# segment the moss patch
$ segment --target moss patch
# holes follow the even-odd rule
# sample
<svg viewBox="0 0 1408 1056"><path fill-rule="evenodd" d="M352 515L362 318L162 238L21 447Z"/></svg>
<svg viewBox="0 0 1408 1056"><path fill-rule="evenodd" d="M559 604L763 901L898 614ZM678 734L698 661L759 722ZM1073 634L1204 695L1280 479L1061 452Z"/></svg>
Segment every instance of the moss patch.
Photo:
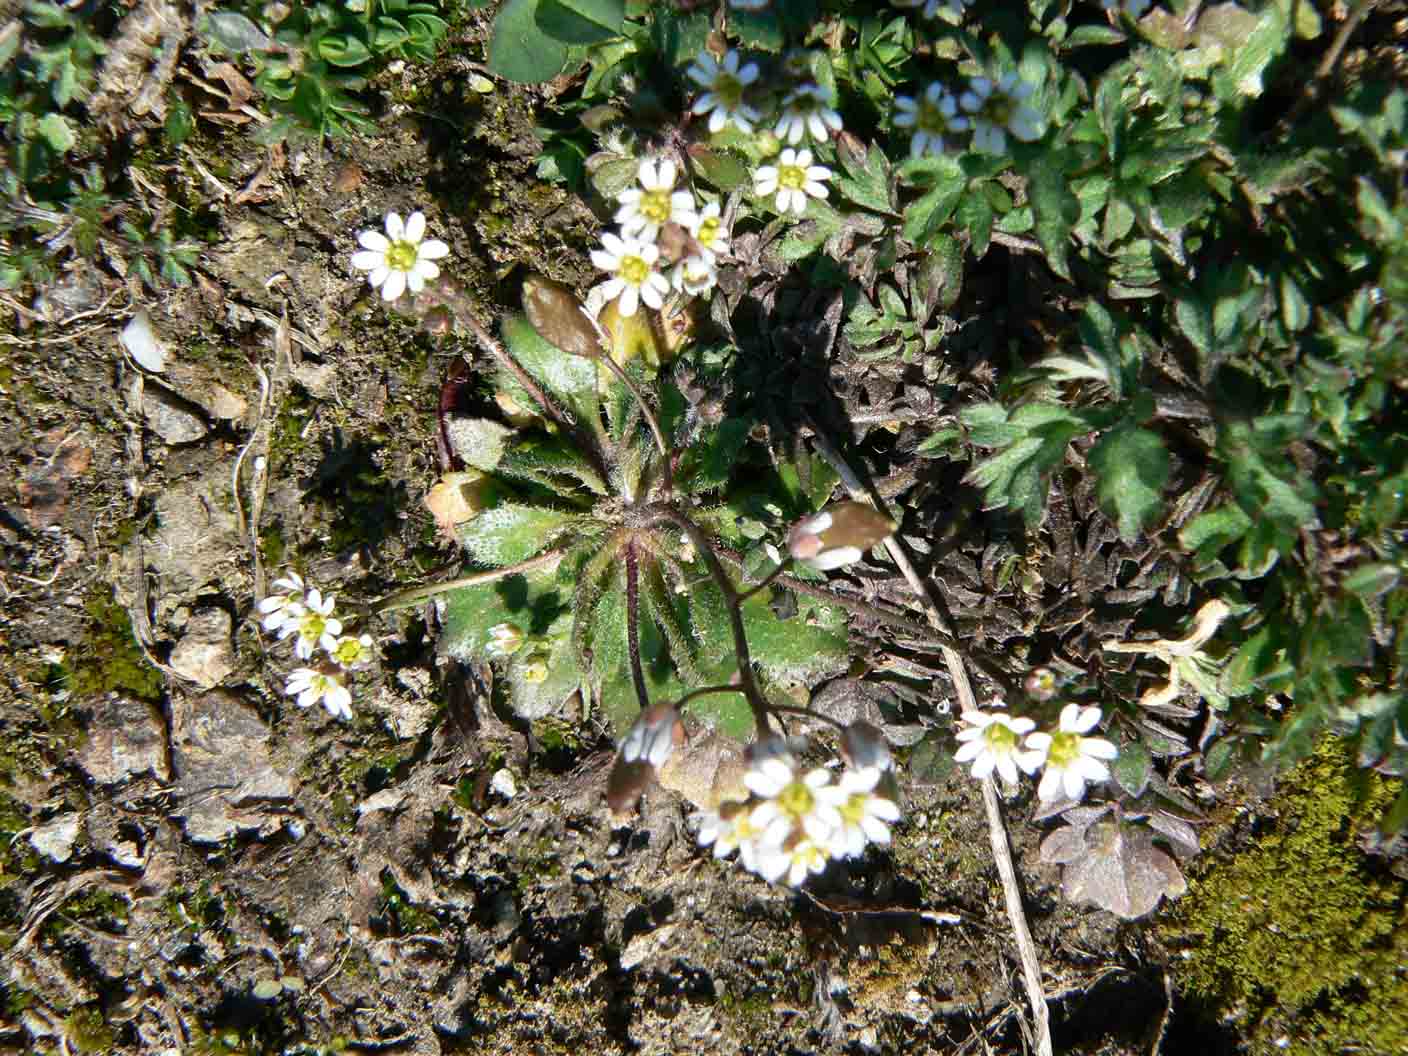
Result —
<svg viewBox="0 0 1408 1056"><path fill-rule="evenodd" d="M79 658L69 673L69 687L75 696L96 696L113 691L120 691L149 702L159 701L163 690L162 674L149 663L137 643L126 611L116 602L110 589L102 587L85 601L85 610L89 618L82 649L73 652Z"/></svg>
<svg viewBox="0 0 1408 1056"><path fill-rule="evenodd" d="M1380 817L1393 793L1386 781L1356 769L1339 743L1330 741L1289 776L1276 803L1280 818L1274 830L1258 838L1251 848L1218 864L1194 882L1164 935L1180 943L1194 941L1190 957L1176 968L1183 988L1218 1014L1235 1020L1253 1040L1253 1051L1281 1051L1308 1056L1343 1052L1400 1053L1408 1049L1408 891L1391 876L1379 874L1355 845L1356 830Z"/></svg>

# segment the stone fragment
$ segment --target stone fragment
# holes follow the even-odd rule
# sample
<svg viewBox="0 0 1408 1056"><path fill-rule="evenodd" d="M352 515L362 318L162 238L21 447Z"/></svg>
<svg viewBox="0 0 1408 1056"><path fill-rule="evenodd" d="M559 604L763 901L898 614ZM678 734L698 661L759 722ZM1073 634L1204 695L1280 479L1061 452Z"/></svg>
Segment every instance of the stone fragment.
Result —
<svg viewBox="0 0 1408 1056"><path fill-rule="evenodd" d="M217 607L197 609L187 624L185 632L173 650L169 660L170 666L179 674L206 689L213 688L234 670L235 660L231 643L232 619L225 610Z"/></svg>
<svg viewBox="0 0 1408 1056"><path fill-rule="evenodd" d="M68 813L59 816L35 828L29 837L29 841L37 852L57 863L67 862L72 856L74 845L78 836L80 819L78 813Z"/></svg>
<svg viewBox="0 0 1408 1056"><path fill-rule="evenodd" d="M87 728L87 739L77 754L78 763L97 784L118 784L132 776L150 771L161 781L169 778L165 724L159 711L148 703L114 694L95 704Z"/></svg>
<svg viewBox="0 0 1408 1056"><path fill-rule="evenodd" d="M157 436L169 445L196 442L208 433L208 425L197 407L184 399L158 385L148 383L143 387L141 408L148 425Z"/></svg>
<svg viewBox="0 0 1408 1056"><path fill-rule="evenodd" d="M269 748L272 733L253 707L231 692L215 690L201 695L174 697L172 707L172 744L178 803L172 813L183 819L187 836L195 842L216 843L237 832L259 829L271 820L263 808L269 804L285 804L292 798L296 787L291 775L280 771L272 761Z"/></svg>

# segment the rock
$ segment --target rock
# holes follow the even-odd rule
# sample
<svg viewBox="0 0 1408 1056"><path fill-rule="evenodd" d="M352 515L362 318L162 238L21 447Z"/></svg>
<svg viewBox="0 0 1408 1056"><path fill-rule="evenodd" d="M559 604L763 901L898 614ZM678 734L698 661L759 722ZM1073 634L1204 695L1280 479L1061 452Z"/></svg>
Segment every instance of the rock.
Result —
<svg viewBox="0 0 1408 1056"><path fill-rule="evenodd" d="M149 771L163 782L169 778L165 724L159 711L148 703L113 694L95 705L87 729L87 740L77 754L78 763L97 784L115 784Z"/></svg>
<svg viewBox="0 0 1408 1056"><path fill-rule="evenodd" d="M156 335L147 312L143 309L138 309L119 336L120 343L138 364L146 370L158 373L165 371L168 358L166 350Z"/></svg>
<svg viewBox="0 0 1408 1056"><path fill-rule="evenodd" d="M518 791L514 775L507 768L501 768L493 774L489 786L491 790L501 796L506 800L511 800L516 796Z"/></svg>
<svg viewBox="0 0 1408 1056"><path fill-rule="evenodd" d="M629 971L663 951L671 950L675 952L673 940L679 926L675 924L666 924L654 930L631 938L620 955L620 968L624 971Z"/></svg>
<svg viewBox="0 0 1408 1056"><path fill-rule="evenodd" d="M243 418L247 412L249 405L246 399L217 383L211 383L205 405L210 414L221 420L238 420Z"/></svg>
<svg viewBox="0 0 1408 1056"><path fill-rule="evenodd" d="M158 619L164 619L180 600L198 595L205 588L225 582L235 557L243 552L237 528L229 488L229 474L225 473L177 482L159 492L156 499L157 530L143 551L147 565L158 575Z"/></svg>
<svg viewBox="0 0 1408 1056"><path fill-rule="evenodd" d="M313 397L321 399L331 395L337 374L336 366L329 364L317 364L302 362L295 365L293 369L293 376Z"/></svg>
<svg viewBox="0 0 1408 1056"><path fill-rule="evenodd" d="M195 405L158 385L148 383L143 386L141 402L142 411L148 425L159 438L169 444L191 443L204 437L209 430L204 417Z"/></svg>
<svg viewBox="0 0 1408 1056"><path fill-rule="evenodd" d="M172 813L183 818L186 835L195 842L216 843L237 832L262 828L269 819L261 806L291 801L296 787L292 776L275 768L269 752L270 730L252 706L228 691L216 690L197 696L180 695L173 699L172 714L173 763L177 781L178 803Z"/></svg>
<svg viewBox="0 0 1408 1056"><path fill-rule="evenodd" d="M206 689L213 688L234 670L235 662L231 641L232 619L225 610L217 607L197 609L189 621L184 634L173 650L169 660L170 666L179 674Z"/></svg>
<svg viewBox="0 0 1408 1056"><path fill-rule="evenodd" d="M79 830L79 815L75 813L68 813L59 816L35 828L28 840L37 852L57 863L63 863L71 858Z"/></svg>

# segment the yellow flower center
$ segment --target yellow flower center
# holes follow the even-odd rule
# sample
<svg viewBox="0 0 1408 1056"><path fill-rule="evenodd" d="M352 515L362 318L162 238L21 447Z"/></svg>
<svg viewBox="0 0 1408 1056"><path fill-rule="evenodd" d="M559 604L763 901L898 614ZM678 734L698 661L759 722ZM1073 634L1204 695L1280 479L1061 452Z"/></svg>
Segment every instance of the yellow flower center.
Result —
<svg viewBox="0 0 1408 1056"><path fill-rule="evenodd" d="M846 802L838 809L844 821L848 826L858 826L866 815L865 807L869 798L868 794L858 793L851 795Z"/></svg>
<svg viewBox="0 0 1408 1056"><path fill-rule="evenodd" d="M1006 126L1013 112L1013 103L1010 97L1001 92L994 92L985 103L984 110L986 116L991 123L998 126Z"/></svg>
<svg viewBox="0 0 1408 1056"><path fill-rule="evenodd" d="M418 248L416 244L406 240L399 240L392 243L386 252L385 258L387 266L396 271L409 272L414 268L418 258Z"/></svg>
<svg viewBox="0 0 1408 1056"><path fill-rule="evenodd" d="M664 190L646 191L642 194L639 207L640 213L651 223L659 225L669 221L671 214L671 192Z"/></svg>
<svg viewBox="0 0 1408 1056"><path fill-rule="evenodd" d="M1080 755L1080 734L1066 732L1059 732L1052 735L1052 740L1048 754L1048 762L1059 768L1065 768L1075 761Z"/></svg>
<svg viewBox="0 0 1408 1056"><path fill-rule="evenodd" d="M730 110L736 109L741 102L745 87L737 77L726 73L720 73L713 84L711 89L723 104L725 109Z"/></svg>
<svg viewBox="0 0 1408 1056"><path fill-rule="evenodd" d="M326 629L326 621L325 617L315 612L311 612L304 615L299 624L299 633L302 638L315 642L321 639Z"/></svg>
<svg viewBox="0 0 1408 1056"><path fill-rule="evenodd" d="M802 190L806 182L806 171L799 165L780 165L778 171L778 182L780 187L792 190Z"/></svg>
<svg viewBox="0 0 1408 1056"><path fill-rule="evenodd" d="M785 814L794 819L799 819L809 814L815 805L815 796L813 790L806 783L794 780L782 789L777 798L778 807Z"/></svg>
<svg viewBox="0 0 1408 1056"><path fill-rule="evenodd" d="M361 660L363 652L363 646L359 639L348 637L338 642L333 652L334 659L344 667L351 666Z"/></svg>
<svg viewBox="0 0 1408 1056"><path fill-rule="evenodd" d="M716 217L706 217L701 222L696 240L704 246L709 249L718 237L721 226L721 220Z"/></svg>
<svg viewBox="0 0 1408 1056"><path fill-rule="evenodd" d="M926 99L920 103L917 122L918 129L927 133L942 135L948 131L948 118L939 107Z"/></svg>
<svg viewBox="0 0 1408 1056"><path fill-rule="evenodd" d="M646 280L650 271L650 266L642 257L633 255L623 258L618 270L620 277L630 285L636 287L641 286Z"/></svg>
<svg viewBox="0 0 1408 1056"><path fill-rule="evenodd" d="M1000 751L1009 751L1016 746L1017 736L1011 729L1000 723L993 723L984 729L984 738L991 747Z"/></svg>

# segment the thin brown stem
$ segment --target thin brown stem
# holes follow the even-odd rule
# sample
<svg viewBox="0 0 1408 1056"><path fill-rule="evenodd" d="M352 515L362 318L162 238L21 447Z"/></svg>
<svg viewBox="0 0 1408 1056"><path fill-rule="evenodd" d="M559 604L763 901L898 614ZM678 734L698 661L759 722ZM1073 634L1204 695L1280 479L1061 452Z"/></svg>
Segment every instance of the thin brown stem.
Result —
<svg viewBox="0 0 1408 1056"><path fill-rule="evenodd" d="M742 687L736 684L703 687L693 690L674 701L674 707L678 710L691 701L702 696L726 693L743 693Z"/></svg>
<svg viewBox="0 0 1408 1056"><path fill-rule="evenodd" d="M553 550L516 564L497 569L473 573L452 579L405 590L387 596L373 603L370 608L373 614L404 608L430 597L455 589L492 582L515 575L554 565L561 560L565 551Z"/></svg>
<svg viewBox="0 0 1408 1056"><path fill-rule="evenodd" d="M789 554L767 577L738 597L739 604L743 603L756 594L762 591L778 580L792 563L792 559Z"/></svg>
<svg viewBox="0 0 1408 1056"><path fill-rule="evenodd" d="M660 503L650 506L647 511L654 516L654 525L669 522L685 532L695 550L704 560L711 576L723 595L729 612L730 624L738 666L740 687L752 710L758 738L762 739L770 733L769 704L763 696L755 678L737 590L722 566L710 541L700 528L687 516L669 504Z"/></svg>
<svg viewBox="0 0 1408 1056"><path fill-rule="evenodd" d="M634 543L628 543L625 548L626 610L628 652L634 685L639 705L642 711L650 707L649 693L644 678L640 652L639 633L639 562Z"/></svg>
<svg viewBox="0 0 1408 1056"><path fill-rule="evenodd" d="M795 714L825 722L843 731L847 729L847 725L832 717L821 713L807 707L770 703L770 707L773 711L788 714Z"/></svg>

